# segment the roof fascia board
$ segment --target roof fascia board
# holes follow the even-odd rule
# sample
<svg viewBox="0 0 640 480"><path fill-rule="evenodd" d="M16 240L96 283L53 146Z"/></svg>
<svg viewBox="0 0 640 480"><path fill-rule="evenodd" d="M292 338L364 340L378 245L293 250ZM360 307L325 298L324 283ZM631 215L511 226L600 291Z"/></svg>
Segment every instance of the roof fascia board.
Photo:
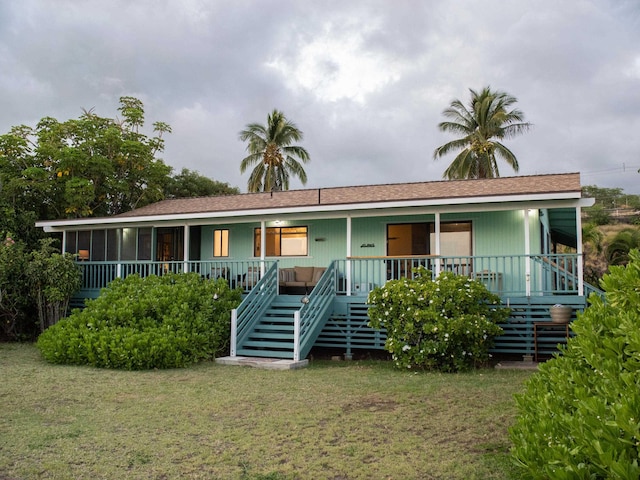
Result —
<svg viewBox="0 0 640 480"><path fill-rule="evenodd" d="M37 222L35 226L42 227L48 232L58 232L66 230L82 228L91 229L108 227L117 228L125 228L132 225L147 226L169 226L249 223L261 221L271 221L286 218L290 220L303 219L307 220L341 218L349 216L353 218L402 215L441 214L454 213L515 210L525 209L586 207L594 204L594 199L569 197L561 200L557 196L548 195L549 199L523 200L484 202L453 202L447 205L425 205L421 202L381 202L374 204L365 204L349 205L347 209L344 205L332 205L330 210L318 208L295 208L246 211L239 217L237 212L210 212L179 216L175 215L154 216L94 218Z"/></svg>

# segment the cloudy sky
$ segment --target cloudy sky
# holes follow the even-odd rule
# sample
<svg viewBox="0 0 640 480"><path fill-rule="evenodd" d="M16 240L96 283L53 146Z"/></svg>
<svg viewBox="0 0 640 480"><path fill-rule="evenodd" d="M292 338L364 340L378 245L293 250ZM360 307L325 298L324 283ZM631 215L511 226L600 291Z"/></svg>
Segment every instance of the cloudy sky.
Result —
<svg viewBox="0 0 640 480"><path fill-rule="evenodd" d="M144 101L148 125L161 120L173 126L162 158L178 172L183 166L245 190L249 174L240 175L239 162L247 153L237 134L250 122L265 123L268 112L278 108L304 132L302 144L310 154L307 187L317 187L439 180L452 157L434 162L433 149L454 138L438 131L442 111L455 97L467 103L470 88L478 90L487 85L512 94L534 128L524 135L506 142L519 159L521 175L580 171L583 184L623 188L626 193L640 194L640 28L639 0L449 0L250 0L3 0L0 5L0 134L19 124L34 126L45 115L62 121L80 116L82 109L94 108L97 115L116 117L119 96L132 95ZM515 175L510 168L502 164L501 176ZM296 179L290 188L303 188Z"/></svg>

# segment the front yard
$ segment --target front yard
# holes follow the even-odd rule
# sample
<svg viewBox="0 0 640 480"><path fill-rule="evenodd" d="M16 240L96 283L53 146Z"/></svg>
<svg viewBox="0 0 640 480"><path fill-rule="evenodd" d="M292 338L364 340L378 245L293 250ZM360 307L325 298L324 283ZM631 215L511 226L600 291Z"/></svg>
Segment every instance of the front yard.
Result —
<svg viewBox="0 0 640 480"><path fill-rule="evenodd" d="M483 370L465 374L443 374L393 370L390 362L311 362L310 368L294 371L269 371L238 367L226 367L206 362L188 369L132 372L46 364L32 345L0 344L0 478L5 479L116 479L312 479L519 479L511 464L507 428L513 422L516 410L512 395L523 390L522 383L532 372Z"/></svg>

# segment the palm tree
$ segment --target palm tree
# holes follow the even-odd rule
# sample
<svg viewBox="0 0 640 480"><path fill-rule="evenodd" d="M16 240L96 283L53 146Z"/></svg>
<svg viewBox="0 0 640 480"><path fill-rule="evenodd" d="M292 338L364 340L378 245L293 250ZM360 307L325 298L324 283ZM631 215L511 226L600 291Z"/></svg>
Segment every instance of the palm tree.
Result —
<svg viewBox="0 0 640 480"><path fill-rule="evenodd" d="M462 138L449 142L437 148L434 152L434 159L438 159L452 151L461 150L442 176L448 180L459 179L491 178L499 177L497 158L501 158L517 172L519 167L515 155L504 145L500 141L524 132L530 128L531 124L523 121L524 115L521 111L509 108L517 102L516 98L504 92L492 91L489 86L478 92L471 89L471 101L468 108L459 100L454 100L448 108L443 111L443 115L451 120L438 124L440 131L463 135Z"/></svg>
<svg viewBox="0 0 640 480"><path fill-rule="evenodd" d="M284 114L275 109L268 117L266 126L255 123L249 124L239 135L240 140L248 142L247 149L249 155L242 160L240 166L241 173L245 172L248 167L255 165L248 181L248 192L288 190L290 176L297 176L304 186L307 180L306 173L298 160L306 164L310 159L306 150L300 146L291 145L292 142L302 140L303 134L292 121L287 120Z"/></svg>
<svg viewBox="0 0 640 480"><path fill-rule="evenodd" d="M607 247L606 254L609 265L626 265L629 260L629 254L631 250L640 248L640 229L636 228L625 228L616 234L609 245Z"/></svg>

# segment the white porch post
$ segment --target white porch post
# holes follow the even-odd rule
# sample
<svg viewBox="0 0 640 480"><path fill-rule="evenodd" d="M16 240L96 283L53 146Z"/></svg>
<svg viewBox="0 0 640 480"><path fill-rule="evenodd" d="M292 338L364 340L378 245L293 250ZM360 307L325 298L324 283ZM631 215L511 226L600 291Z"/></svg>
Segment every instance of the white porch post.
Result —
<svg viewBox="0 0 640 480"><path fill-rule="evenodd" d="M67 231L65 230L63 230L61 251L63 254L66 253L66 243Z"/></svg>
<svg viewBox="0 0 640 480"><path fill-rule="evenodd" d="M441 266L439 257L441 253L441 223L440 212L435 212L435 250L434 254L436 255L435 267L433 272L435 277L439 276Z"/></svg>
<svg viewBox="0 0 640 480"><path fill-rule="evenodd" d="M117 242L117 258L116 275L118 278L122 278L122 265L121 261L122 241L122 230L123 229L119 228L116 230Z"/></svg>
<svg viewBox="0 0 640 480"><path fill-rule="evenodd" d="M584 294L584 274L583 251L582 245L583 241L582 236L581 213L581 209L579 205L576 209L576 229L577 247L576 245L577 253L577 264L578 286L578 295L583 296Z"/></svg>
<svg viewBox="0 0 640 480"><path fill-rule="evenodd" d="M293 360L297 363L300 359L300 311L296 310L294 313L294 334L293 343L294 341L293 348Z"/></svg>
<svg viewBox="0 0 640 480"><path fill-rule="evenodd" d="M260 226L261 230L260 253L260 277L263 278L265 271L265 260L266 238L266 227L265 222L266 221L262 220Z"/></svg>
<svg viewBox="0 0 640 480"><path fill-rule="evenodd" d="M230 345L230 356L235 358L237 349L237 309L232 309L231 314L231 322Z"/></svg>
<svg viewBox="0 0 640 480"><path fill-rule="evenodd" d="M524 231L525 239L524 237L525 251L525 293L527 297L531 296L531 257L530 234L530 224L529 209L525 207L524 212Z"/></svg>
<svg viewBox="0 0 640 480"><path fill-rule="evenodd" d="M183 273L187 273L189 270L189 252L190 230L189 225L185 223L184 227L183 248L183 257L184 261L183 266Z"/></svg>
<svg viewBox="0 0 640 480"><path fill-rule="evenodd" d="M350 258L352 254L352 220L351 216L347 216L346 219L346 295L349 296L351 295L351 262Z"/></svg>

